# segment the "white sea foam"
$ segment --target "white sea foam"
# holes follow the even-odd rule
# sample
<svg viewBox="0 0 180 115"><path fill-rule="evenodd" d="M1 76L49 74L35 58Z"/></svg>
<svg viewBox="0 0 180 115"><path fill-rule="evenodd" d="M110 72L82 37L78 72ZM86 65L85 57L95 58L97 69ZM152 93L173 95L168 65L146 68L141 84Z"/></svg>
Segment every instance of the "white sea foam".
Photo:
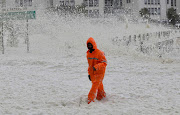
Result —
<svg viewBox="0 0 180 115"><path fill-rule="evenodd" d="M78 114L82 115L87 114L111 114L115 115L124 114L171 114L178 115L180 112L180 87L179 82L180 68L179 63L168 62L168 60L161 61L145 60L146 54L136 51L136 46L132 44L128 46L121 44L119 45L113 44L112 39L116 37L120 38L124 36L162 31L168 31L169 29L151 24L149 29L146 24L142 23L129 22L127 30L126 28L126 24L116 18L94 19L90 19L85 17L73 16L61 16L54 14L48 14L37 11L37 20L29 20L30 53L26 53L26 44L24 44L24 36L26 29L26 21L20 21L14 22L17 26L21 27L22 34L18 38L20 42L18 47L7 47L5 44L5 54L0 56L0 114L49 114ZM87 76L87 66L86 53L87 49L86 44L86 40L90 37L94 37L97 43L98 48L105 52L108 63L106 73L104 80L104 87L108 97L100 101L96 100L88 105L87 102L87 95L92 85ZM7 40L7 36L8 32L6 32L4 39ZM157 59L156 55L151 54Z"/></svg>

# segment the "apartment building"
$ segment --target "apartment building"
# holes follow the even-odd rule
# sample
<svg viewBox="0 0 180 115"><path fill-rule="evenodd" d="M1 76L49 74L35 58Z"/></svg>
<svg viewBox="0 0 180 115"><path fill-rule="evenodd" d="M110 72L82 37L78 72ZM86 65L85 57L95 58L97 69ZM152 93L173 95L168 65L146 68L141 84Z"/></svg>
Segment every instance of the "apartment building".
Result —
<svg viewBox="0 0 180 115"><path fill-rule="evenodd" d="M15 10L13 11L20 10L24 10L22 9L27 10L35 10L39 8L46 8L53 7L53 0L0 0L1 11L2 10L11 11Z"/></svg>
<svg viewBox="0 0 180 115"><path fill-rule="evenodd" d="M177 13L180 14L180 0L176 0L177 4Z"/></svg>
<svg viewBox="0 0 180 115"><path fill-rule="evenodd" d="M165 21L166 20L167 22L167 18L166 14L168 9L172 7L175 9L176 9L177 13L180 13L180 0L125 0L123 1L124 3L124 7L125 9L129 9L131 12L137 15L139 15L139 11L143 8L147 8L149 10L150 14L150 18L161 21Z"/></svg>
<svg viewBox="0 0 180 115"><path fill-rule="evenodd" d="M116 9L118 9L122 8L123 4L123 0L83 0L83 3L86 7L86 11L87 9L88 14L90 17L94 17L103 16L107 14L112 14L114 13Z"/></svg>
<svg viewBox="0 0 180 115"><path fill-rule="evenodd" d="M150 17L153 19L160 20L162 21L167 19L166 13L168 9L172 7L176 9L177 13L180 14L180 0L0 0L0 3L1 9L8 9L15 10L18 8L25 8L30 10L31 9L35 10L39 8L44 8L64 6L69 6L84 5L86 6L85 9L89 17L96 17L103 16L107 14L113 14L116 10L117 9L124 9L136 15L139 15L139 11L143 8L147 8L148 9L150 13Z"/></svg>
<svg viewBox="0 0 180 115"><path fill-rule="evenodd" d="M87 7L85 8L87 13L90 17L94 17L103 16L106 14L113 14L115 10L115 9L119 9L122 8L123 4L123 0L0 0L0 4L3 4L0 6L3 6L3 9L14 9L21 8L32 9L36 10L35 9L43 7L44 8L54 7L56 8L62 6L73 6L75 7L77 5L84 5Z"/></svg>
<svg viewBox="0 0 180 115"><path fill-rule="evenodd" d="M114 12L114 10L120 8L122 5L122 0L54 0L53 3L54 3L54 7L65 6L69 6L84 5L85 7L86 13L87 11L88 16L93 17L99 17L101 15L103 16L105 14L109 14Z"/></svg>
<svg viewBox="0 0 180 115"><path fill-rule="evenodd" d="M54 8L55 7L64 6L75 6L75 0L54 0L53 3Z"/></svg>
<svg viewBox="0 0 180 115"><path fill-rule="evenodd" d="M2 11L2 9L6 7L6 0L0 0L0 11Z"/></svg>
<svg viewBox="0 0 180 115"><path fill-rule="evenodd" d="M136 15L139 15L139 11L143 8L148 8L148 9L150 13L150 17L153 19L159 20L164 21L162 20L167 20L167 18L166 14L168 9L172 7L176 9L177 13L180 14L180 0L52 0L53 2L53 6L55 7L63 5L66 6L71 6L82 5L82 4L86 6L86 8L85 8L89 16L92 17L103 16L107 14L112 14L114 13L116 9L120 9L122 8Z"/></svg>

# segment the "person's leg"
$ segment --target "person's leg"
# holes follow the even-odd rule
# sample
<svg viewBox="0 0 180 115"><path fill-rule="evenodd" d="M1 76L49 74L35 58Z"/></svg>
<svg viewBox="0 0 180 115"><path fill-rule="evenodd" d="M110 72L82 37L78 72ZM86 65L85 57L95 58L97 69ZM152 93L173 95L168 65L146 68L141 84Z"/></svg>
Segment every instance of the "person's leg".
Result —
<svg viewBox="0 0 180 115"><path fill-rule="evenodd" d="M92 82L92 86L90 91L88 95L88 105L92 100L93 102L96 96L97 91L100 84L100 82Z"/></svg>
<svg viewBox="0 0 180 115"><path fill-rule="evenodd" d="M104 90L103 84L102 81L99 85L96 99L99 100L100 100L104 97L106 97L106 94Z"/></svg>

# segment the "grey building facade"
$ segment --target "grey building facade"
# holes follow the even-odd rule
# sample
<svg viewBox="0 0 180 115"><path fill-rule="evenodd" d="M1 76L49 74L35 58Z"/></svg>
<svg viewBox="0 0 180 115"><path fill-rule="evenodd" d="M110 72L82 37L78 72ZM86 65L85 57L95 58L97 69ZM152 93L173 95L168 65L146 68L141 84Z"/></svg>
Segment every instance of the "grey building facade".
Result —
<svg viewBox="0 0 180 115"><path fill-rule="evenodd" d="M134 14L139 15L139 11L143 8L147 8L149 10L150 14L150 18L161 21L167 21L167 15L166 15L169 8L174 8L179 15L180 11L180 0L124 0L123 2L125 10L126 9L127 9L131 10Z"/></svg>
<svg viewBox="0 0 180 115"><path fill-rule="evenodd" d="M123 5L123 0L83 0L83 4L86 6L86 10L87 10L89 16L92 17L103 16L107 14L112 14L116 11L114 10L121 9Z"/></svg>

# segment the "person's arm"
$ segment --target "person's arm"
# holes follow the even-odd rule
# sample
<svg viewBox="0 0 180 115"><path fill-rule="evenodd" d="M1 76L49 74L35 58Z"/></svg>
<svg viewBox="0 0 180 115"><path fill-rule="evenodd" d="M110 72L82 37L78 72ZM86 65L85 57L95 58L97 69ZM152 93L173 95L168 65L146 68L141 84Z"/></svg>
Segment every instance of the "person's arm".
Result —
<svg viewBox="0 0 180 115"><path fill-rule="evenodd" d="M90 67L88 65L88 77L91 82L90 71ZM87 56L86 55L86 57L87 57ZM88 59L87 60L88 62Z"/></svg>
<svg viewBox="0 0 180 115"><path fill-rule="evenodd" d="M103 52L102 51L99 55L99 59L100 63L96 64L94 67L95 71L103 69L107 66L107 61Z"/></svg>
<svg viewBox="0 0 180 115"><path fill-rule="evenodd" d="M88 75L90 75L90 67L88 67Z"/></svg>

